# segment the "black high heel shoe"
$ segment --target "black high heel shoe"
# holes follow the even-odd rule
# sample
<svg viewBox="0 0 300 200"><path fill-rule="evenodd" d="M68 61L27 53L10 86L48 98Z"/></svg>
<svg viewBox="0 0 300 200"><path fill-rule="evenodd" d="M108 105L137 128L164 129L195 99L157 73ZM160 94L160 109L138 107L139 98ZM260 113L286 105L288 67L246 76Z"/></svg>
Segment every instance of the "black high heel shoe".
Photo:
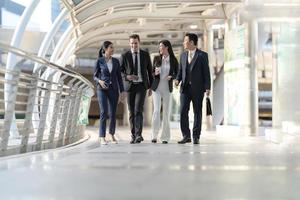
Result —
<svg viewBox="0 0 300 200"><path fill-rule="evenodd" d="M152 139L151 142L153 143L157 143L157 139Z"/></svg>

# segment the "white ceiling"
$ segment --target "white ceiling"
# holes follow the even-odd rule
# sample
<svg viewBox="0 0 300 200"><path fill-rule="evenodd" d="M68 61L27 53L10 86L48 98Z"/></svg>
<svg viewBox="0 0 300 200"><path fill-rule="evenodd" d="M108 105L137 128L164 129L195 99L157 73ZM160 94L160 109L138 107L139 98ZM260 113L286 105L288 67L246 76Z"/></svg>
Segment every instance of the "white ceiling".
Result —
<svg viewBox="0 0 300 200"><path fill-rule="evenodd" d="M104 40L108 40L112 41L120 52L125 48L128 48L128 36L133 33L139 33L141 40L141 44L143 48L147 48L151 51L156 51L158 41L165 39L169 39L175 47L181 45L184 32L192 32L199 33L200 37L209 22L216 21L222 21L227 18L226 9L231 6L241 2L243 0L223 0L221 1L213 0L131 0L61 0L62 4L68 8L71 12L71 21L74 26L78 37L76 45L76 51L77 56L88 57L95 57L100 45Z"/></svg>

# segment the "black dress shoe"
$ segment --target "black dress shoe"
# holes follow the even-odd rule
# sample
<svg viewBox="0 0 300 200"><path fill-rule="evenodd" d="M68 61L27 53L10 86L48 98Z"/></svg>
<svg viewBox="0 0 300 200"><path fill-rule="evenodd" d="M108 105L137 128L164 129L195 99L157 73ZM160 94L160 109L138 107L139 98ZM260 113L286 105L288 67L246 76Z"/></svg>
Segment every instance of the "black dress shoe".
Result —
<svg viewBox="0 0 300 200"><path fill-rule="evenodd" d="M186 137L181 140L177 142L179 143L177 144L183 144L192 142L191 141L191 139Z"/></svg>
<svg viewBox="0 0 300 200"><path fill-rule="evenodd" d="M152 139L151 142L153 143L157 143L157 139Z"/></svg>
<svg viewBox="0 0 300 200"><path fill-rule="evenodd" d="M193 144L199 144L199 139L194 139L193 142Z"/></svg>
<svg viewBox="0 0 300 200"><path fill-rule="evenodd" d="M201 137L193 137L193 144L199 144L200 138Z"/></svg>
<svg viewBox="0 0 300 200"><path fill-rule="evenodd" d="M168 144L168 141L162 141L162 144Z"/></svg>
<svg viewBox="0 0 300 200"><path fill-rule="evenodd" d="M139 136L137 138L136 136L134 143L140 143L144 140L143 137Z"/></svg>

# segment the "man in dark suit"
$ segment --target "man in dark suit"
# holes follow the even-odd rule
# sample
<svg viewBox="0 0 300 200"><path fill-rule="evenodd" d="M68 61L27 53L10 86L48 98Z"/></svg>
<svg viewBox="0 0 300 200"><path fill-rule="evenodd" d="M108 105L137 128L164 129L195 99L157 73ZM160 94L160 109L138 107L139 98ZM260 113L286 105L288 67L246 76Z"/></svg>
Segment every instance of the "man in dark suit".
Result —
<svg viewBox="0 0 300 200"><path fill-rule="evenodd" d="M175 85L178 86L181 81L180 94L180 121L181 131L183 136L182 140L178 141L179 144L190 143L191 141L191 133L189 127L189 119L188 114L190 106L190 102L192 101L194 116L194 120L193 131L192 135L194 144L199 144L200 134L201 136L202 112L202 104L204 93L209 96L211 83L210 74L208 60L208 56L206 52L197 49L197 45L198 39L197 35L192 33L187 33L184 38L184 42L183 43L184 47L187 51L183 53L180 58L179 72L175 81Z"/></svg>
<svg viewBox="0 0 300 200"><path fill-rule="evenodd" d="M151 96L151 89L149 89L152 84L153 79L152 72L152 66L150 57L149 53L140 49L140 40L139 35L134 34L129 37L129 41L131 49L122 55L121 60L121 70L123 75L124 83L124 89L128 92L127 99L128 106L129 110L129 117L131 132L131 139L130 143L139 143L143 141L142 133L143 123L143 110L146 94L147 89L148 91L148 96Z"/></svg>

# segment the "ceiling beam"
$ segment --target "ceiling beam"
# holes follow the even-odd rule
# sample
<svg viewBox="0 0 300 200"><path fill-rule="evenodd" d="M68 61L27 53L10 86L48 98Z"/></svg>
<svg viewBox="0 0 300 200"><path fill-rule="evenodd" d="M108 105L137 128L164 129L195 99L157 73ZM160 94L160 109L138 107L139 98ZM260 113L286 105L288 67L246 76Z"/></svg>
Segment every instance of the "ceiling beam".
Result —
<svg viewBox="0 0 300 200"><path fill-rule="evenodd" d="M141 4L145 3L145 4L149 3L149 0L113 0L115 1L109 0L92 0L88 1L86 0L76 6L75 9L76 14L78 21L82 22L83 21L88 17L95 14L96 13L100 10L103 10L109 7L112 7L122 5L137 4ZM205 4L208 3L240 3L244 0L220 0L222 1L214 0L182 0L178 1L170 0L151 0L151 3L158 3L156 4L163 3L201 3ZM88 12L88 15L84 14Z"/></svg>

